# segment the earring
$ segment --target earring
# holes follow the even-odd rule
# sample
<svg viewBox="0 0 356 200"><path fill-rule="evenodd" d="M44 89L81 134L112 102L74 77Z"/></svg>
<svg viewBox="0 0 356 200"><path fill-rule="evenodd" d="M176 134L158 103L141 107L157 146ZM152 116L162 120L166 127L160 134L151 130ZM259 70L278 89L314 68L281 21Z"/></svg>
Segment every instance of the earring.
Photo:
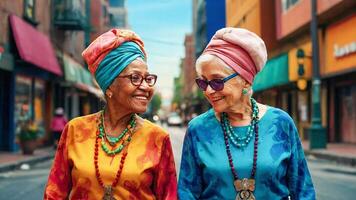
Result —
<svg viewBox="0 0 356 200"><path fill-rule="evenodd" d="M107 96L110 98L111 98L113 94L111 93L113 92L107 92Z"/></svg>
<svg viewBox="0 0 356 200"><path fill-rule="evenodd" d="M242 94L245 95L247 95L249 90L245 88L242 89Z"/></svg>

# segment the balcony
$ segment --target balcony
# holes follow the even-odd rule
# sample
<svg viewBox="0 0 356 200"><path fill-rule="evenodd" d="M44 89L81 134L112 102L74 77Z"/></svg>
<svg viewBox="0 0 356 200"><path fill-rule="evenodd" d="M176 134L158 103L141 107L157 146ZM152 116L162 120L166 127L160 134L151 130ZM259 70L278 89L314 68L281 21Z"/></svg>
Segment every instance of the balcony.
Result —
<svg viewBox="0 0 356 200"><path fill-rule="evenodd" d="M85 7L85 0L54 0L53 3L53 14L54 12L53 21L54 26L58 28L58 29L67 30L84 30L86 24Z"/></svg>

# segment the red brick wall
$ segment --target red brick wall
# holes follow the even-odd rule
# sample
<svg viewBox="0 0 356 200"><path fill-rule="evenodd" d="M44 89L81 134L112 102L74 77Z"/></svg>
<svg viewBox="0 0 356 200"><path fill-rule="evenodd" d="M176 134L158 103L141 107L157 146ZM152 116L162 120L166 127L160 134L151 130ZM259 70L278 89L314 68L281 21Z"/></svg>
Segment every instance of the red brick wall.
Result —
<svg viewBox="0 0 356 200"><path fill-rule="evenodd" d="M16 1L10 0L0 0L0 45L4 45L4 44L8 43L9 38L8 37L9 31L10 25L9 27L8 15L12 13L13 13L19 16L22 16L23 10L23 1L21 0Z"/></svg>
<svg viewBox="0 0 356 200"><path fill-rule="evenodd" d="M48 35L50 34L51 18L51 12L47 12L51 10L51 0L36 0L36 10L35 8L36 19L39 23L37 27L38 30Z"/></svg>
<svg viewBox="0 0 356 200"><path fill-rule="evenodd" d="M270 51L276 48L277 47L276 32L275 23L276 25L275 18L275 11L274 0L261 0L260 2L261 10L260 8L261 15L260 13L261 23L261 35L266 45L268 51Z"/></svg>
<svg viewBox="0 0 356 200"><path fill-rule="evenodd" d="M184 45L185 43L185 56L183 66L183 76L184 84L183 91L184 95L189 95L192 91L192 89L195 83L196 74L195 69L194 47L194 43L192 35L186 35Z"/></svg>

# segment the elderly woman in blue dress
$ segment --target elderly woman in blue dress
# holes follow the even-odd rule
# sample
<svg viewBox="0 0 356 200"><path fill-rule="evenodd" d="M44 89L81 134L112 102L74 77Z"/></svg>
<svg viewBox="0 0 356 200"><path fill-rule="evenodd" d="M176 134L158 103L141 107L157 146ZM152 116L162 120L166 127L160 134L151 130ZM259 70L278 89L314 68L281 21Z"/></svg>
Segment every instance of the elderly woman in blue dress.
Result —
<svg viewBox="0 0 356 200"><path fill-rule="evenodd" d="M211 109L190 121L184 141L178 187L179 198L184 200L197 199L222 199L226 200L233 199L265 200L290 199L315 199L315 193L312 181L295 124L289 115L280 109L258 103L252 97L252 91L251 87L255 76L265 65L267 58L266 48L262 39L255 34L245 29L237 28L224 28L217 31L196 63L196 69L198 76L196 82L199 88L203 90L205 96L211 105Z"/></svg>

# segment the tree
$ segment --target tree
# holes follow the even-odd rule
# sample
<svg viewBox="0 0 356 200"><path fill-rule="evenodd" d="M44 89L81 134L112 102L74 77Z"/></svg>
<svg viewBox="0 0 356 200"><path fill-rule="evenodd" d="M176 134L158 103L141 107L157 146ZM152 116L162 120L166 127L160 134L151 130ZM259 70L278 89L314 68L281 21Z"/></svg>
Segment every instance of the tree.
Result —
<svg viewBox="0 0 356 200"><path fill-rule="evenodd" d="M180 105L182 102L182 87L183 89L180 79L180 77L178 77L174 79L174 91L172 103L174 103L178 105Z"/></svg>
<svg viewBox="0 0 356 200"><path fill-rule="evenodd" d="M162 99L160 94L158 93L156 93L153 97L151 103L151 112L154 114L156 114L160 108L162 103Z"/></svg>

